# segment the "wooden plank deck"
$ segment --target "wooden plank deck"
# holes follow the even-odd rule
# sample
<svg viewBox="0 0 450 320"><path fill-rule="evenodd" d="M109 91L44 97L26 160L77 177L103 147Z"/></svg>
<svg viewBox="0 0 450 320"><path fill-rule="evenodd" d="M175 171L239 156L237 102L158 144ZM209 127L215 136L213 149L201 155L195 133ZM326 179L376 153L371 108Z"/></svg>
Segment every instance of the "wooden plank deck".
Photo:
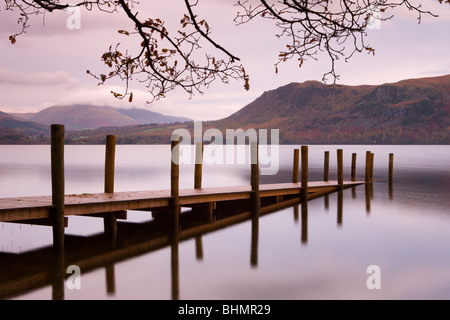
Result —
<svg viewBox="0 0 450 320"><path fill-rule="evenodd" d="M65 201L64 216L72 215L106 213L127 210L139 210L166 207L170 206L171 190L151 190L143 191L87 194L73 194L65 195ZM7 222L35 219L49 218L52 205L52 196L36 196L34 197L20 197L0 199L0 221ZM250 199L252 192L250 184L249 186L220 187L196 189L180 189L180 205L185 206L203 203L245 199ZM260 184L259 189L260 198L266 197L289 195L299 195L302 188L300 183L280 183L276 184ZM320 181L318 182L308 182L308 193L327 193L337 189L339 185L337 181ZM345 181L342 187L347 188L366 183L363 181Z"/></svg>

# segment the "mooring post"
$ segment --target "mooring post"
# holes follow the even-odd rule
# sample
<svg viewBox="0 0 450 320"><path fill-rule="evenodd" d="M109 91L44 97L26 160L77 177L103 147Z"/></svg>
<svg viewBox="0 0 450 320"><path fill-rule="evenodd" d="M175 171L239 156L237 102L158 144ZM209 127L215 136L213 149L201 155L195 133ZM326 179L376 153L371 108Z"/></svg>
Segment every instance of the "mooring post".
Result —
<svg viewBox="0 0 450 320"><path fill-rule="evenodd" d="M393 180L393 169L394 155L395 154L391 153L389 155L389 182L392 182Z"/></svg>
<svg viewBox="0 0 450 320"><path fill-rule="evenodd" d="M303 191L301 193L301 198L302 202L307 200L308 188L308 146L301 146L301 186Z"/></svg>
<svg viewBox="0 0 450 320"><path fill-rule="evenodd" d="M64 203L65 189L64 166L64 138L65 130L64 125L56 124L51 124L51 165L52 187L52 201L53 207L51 211L53 226L53 245L57 248L62 248L64 245Z"/></svg>
<svg viewBox="0 0 450 320"><path fill-rule="evenodd" d="M365 170L365 182L368 183L370 182L370 171L371 157L371 153L370 151L366 151L366 155Z"/></svg>
<svg viewBox="0 0 450 320"><path fill-rule="evenodd" d="M339 189L342 190L343 188L343 150L341 149L337 149L337 172Z"/></svg>
<svg viewBox="0 0 450 320"><path fill-rule="evenodd" d="M328 181L329 177L329 151L325 151L324 154L324 181Z"/></svg>
<svg viewBox="0 0 450 320"><path fill-rule="evenodd" d="M195 161L194 182L194 188L197 189L201 189L202 187L202 172L203 152L204 146L203 142L197 142L196 145Z"/></svg>
<svg viewBox="0 0 450 320"><path fill-rule="evenodd" d="M116 138L114 135L107 135L106 138L105 161L104 193L114 193L114 186L115 164L115 160ZM117 220L115 212L109 212L104 218L104 229L105 233L109 234L115 237L117 234Z"/></svg>
<svg viewBox="0 0 450 320"><path fill-rule="evenodd" d="M357 155L356 153L352 153L352 157L351 172L351 181L356 181L356 163Z"/></svg>
<svg viewBox="0 0 450 320"><path fill-rule="evenodd" d="M374 172L374 153L371 153L371 157L370 162L371 160L370 167L370 180L371 184L373 182Z"/></svg>
<svg viewBox="0 0 450 320"><path fill-rule="evenodd" d="M251 141L253 142L250 142L251 153L250 151L251 157L251 185L253 201L252 205L253 205L254 212L259 214L260 201L259 194L259 165L258 148L258 144L259 143Z"/></svg>
<svg viewBox="0 0 450 320"><path fill-rule="evenodd" d="M171 142L171 190L172 204L174 223L178 225L180 210L179 201L179 143L180 139L178 135L172 135Z"/></svg>
<svg viewBox="0 0 450 320"><path fill-rule="evenodd" d="M298 179L299 163L299 149L294 149L293 160L293 169L292 182L294 183L298 183Z"/></svg>

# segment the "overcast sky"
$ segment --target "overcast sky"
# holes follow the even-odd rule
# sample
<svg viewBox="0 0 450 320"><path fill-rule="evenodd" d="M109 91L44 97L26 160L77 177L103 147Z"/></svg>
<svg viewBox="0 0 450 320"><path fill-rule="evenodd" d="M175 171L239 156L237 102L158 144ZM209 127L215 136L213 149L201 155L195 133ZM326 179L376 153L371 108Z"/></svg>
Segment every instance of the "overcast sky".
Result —
<svg viewBox="0 0 450 320"><path fill-rule="evenodd" d="M13 46L7 38L17 30L17 16L0 10L0 112L35 112L50 106L79 103L128 107L135 106L170 115L184 116L199 120L212 120L225 117L245 106L266 91L274 89L292 82L303 82L309 80L321 81L323 74L330 70L330 62L325 56L317 61L309 60L299 69L296 63L283 64L276 75L274 67L280 49L284 48L286 43L276 38L273 23L268 20L255 21L242 26L235 26L234 19L237 9L229 0L199 0L198 15L207 20L212 30L212 36L232 53L240 58L250 76L250 91L245 91L242 82L233 81L228 85L217 82L202 96L195 96L191 99L182 91L172 93L162 100L149 105L144 104L150 98L143 87L133 87L134 99L133 104L113 98L110 90L120 90L120 82L97 86L98 81L85 73L87 69L97 73L108 73L107 68L99 59L111 44L127 41L116 31L129 27L128 19L121 14L110 14L82 11L80 29L69 29L66 24L71 15L65 12L48 13L43 17L34 17L26 34L20 36ZM396 12L396 16L388 22L382 22L379 29L369 30L366 42L376 49L375 57L364 53L356 55L348 62L339 61L335 68L340 77L339 83L344 85L379 84L399 81L403 79L435 76L450 74L450 6L446 4L439 5L437 0L423 1L423 7L439 14L438 18L424 16L421 24L417 24L417 15L404 10ZM183 14L181 1L170 1L170 7L166 8L168 1L147 1L135 8L141 19L146 16L156 18L167 19L166 25L171 32L170 26L175 22L178 31L179 21Z"/></svg>

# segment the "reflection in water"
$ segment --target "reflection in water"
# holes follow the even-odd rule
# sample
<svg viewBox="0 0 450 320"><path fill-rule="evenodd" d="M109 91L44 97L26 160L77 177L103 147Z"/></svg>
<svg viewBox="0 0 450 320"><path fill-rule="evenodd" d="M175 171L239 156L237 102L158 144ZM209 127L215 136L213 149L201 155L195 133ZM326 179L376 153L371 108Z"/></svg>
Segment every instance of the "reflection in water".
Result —
<svg viewBox="0 0 450 320"><path fill-rule="evenodd" d="M64 254L64 250L61 248L53 248L53 252L52 267L52 271L50 274L52 286L52 300L64 300L64 286L65 272L65 268L64 261L65 263Z"/></svg>
<svg viewBox="0 0 450 320"><path fill-rule="evenodd" d="M258 248L259 226L259 206L253 206L252 210L251 225L251 253L250 264L252 268L256 268L258 265Z"/></svg>
<svg viewBox="0 0 450 320"><path fill-rule="evenodd" d="M99 268L104 268L106 273L106 293L111 296L116 294L115 276L115 263L131 257L140 255L166 247L170 247L171 271L171 299L176 300L180 299L180 275L179 242L189 239L195 239L195 252L197 261L202 261L204 257L202 238L204 234L246 221L251 222L251 239L250 268L258 268L259 221L261 216L276 212L284 208L292 207L294 212L294 224L299 223L299 204L301 208L301 245L308 244L308 202L295 197L283 199L277 197L263 204L253 199L247 203L243 200L226 202L218 204L200 204L179 215L173 215L167 212L155 212L153 220L141 223L118 222L116 233L107 232L87 237L66 235L66 247L62 250L56 250L52 247L40 249L18 255L14 254L0 253L3 262L0 268L0 299L10 298L51 283L53 300L64 300L65 281L69 275L65 272L68 265L76 264L85 272ZM343 226L343 207L344 189L337 192L337 226ZM370 203L373 192L373 184L366 184L365 189L366 210L370 213ZM325 208L329 208L329 196L325 195ZM389 185L389 198L393 195L392 185ZM44 261L40 265L36 265L35 261Z"/></svg>
<svg viewBox="0 0 450 320"><path fill-rule="evenodd" d="M114 296L116 288L115 283L115 269L114 264L108 264L105 266L106 282L107 294L112 296L113 294Z"/></svg>
<svg viewBox="0 0 450 320"><path fill-rule="evenodd" d="M366 209L366 213L369 214L370 212L370 200L371 202L370 193L370 185L372 184L366 184L365 187L365 197Z"/></svg>
<svg viewBox="0 0 450 320"><path fill-rule="evenodd" d="M339 190L337 196L337 224L340 228L342 226L343 220L343 190Z"/></svg>
<svg viewBox="0 0 450 320"><path fill-rule="evenodd" d="M306 244L308 240L308 202L306 201L302 201L301 206L301 242L302 244Z"/></svg>

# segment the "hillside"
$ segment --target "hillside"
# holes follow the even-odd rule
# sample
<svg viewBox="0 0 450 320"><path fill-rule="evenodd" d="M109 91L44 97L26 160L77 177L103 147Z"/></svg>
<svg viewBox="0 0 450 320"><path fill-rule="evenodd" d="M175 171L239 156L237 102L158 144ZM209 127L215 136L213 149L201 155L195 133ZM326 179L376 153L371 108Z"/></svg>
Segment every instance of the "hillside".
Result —
<svg viewBox="0 0 450 320"><path fill-rule="evenodd" d="M2 133L11 132L19 133L25 135L32 135L49 134L49 128L44 125L36 123L32 121L21 119L0 111L0 128L2 128ZM5 130L7 129L12 129L15 131Z"/></svg>
<svg viewBox="0 0 450 320"><path fill-rule="evenodd" d="M251 128L280 129L280 143L316 143L325 144L343 143L366 144L376 143L383 144L450 144L449 116L450 106L450 75L438 77L405 80L397 83L385 84L377 86L336 86L330 87L318 82L292 83L274 90L266 92L257 99L237 112L224 119L207 124L220 129L231 128Z"/></svg>
<svg viewBox="0 0 450 320"><path fill-rule="evenodd" d="M340 86L330 86L317 82L292 83L264 93L260 97L227 118L203 123L203 130L210 128L218 128L225 134L225 129L279 129L281 144L450 144L450 75L445 76L405 80L395 83L388 83L380 85ZM116 134L118 144L169 144L172 130L184 127L193 133L193 122L184 122L185 118L171 118L179 122L162 124L145 118L151 114L146 110L120 110L106 107L73 106L60 113L63 109L52 108L25 117L47 123L62 123L73 130L66 133L66 144L103 144L107 134ZM153 121L153 124L137 124L140 118L144 122ZM43 137L35 137L34 141L44 142ZM103 127L84 130L88 127ZM9 134L9 142L14 134Z"/></svg>

